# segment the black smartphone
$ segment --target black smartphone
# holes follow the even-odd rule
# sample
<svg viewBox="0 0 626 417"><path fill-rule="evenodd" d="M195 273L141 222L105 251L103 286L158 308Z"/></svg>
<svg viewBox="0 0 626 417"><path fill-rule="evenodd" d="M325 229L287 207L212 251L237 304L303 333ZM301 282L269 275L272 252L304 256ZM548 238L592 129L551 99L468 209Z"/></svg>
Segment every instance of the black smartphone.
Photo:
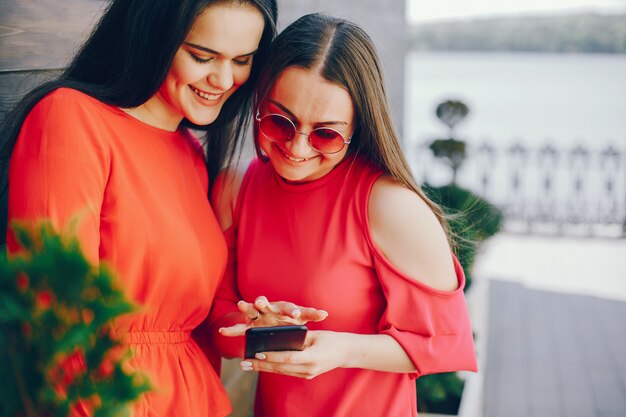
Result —
<svg viewBox="0 0 626 417"><path fill-rule="evenodd" d="M246 330L245 353L245 358L253 358L256 353L270 351L287 351L291 350L300 351L304 349L304 343L307 331L307 327L303 325L287 325L285 326L261 327L250 328Z"/></svg>

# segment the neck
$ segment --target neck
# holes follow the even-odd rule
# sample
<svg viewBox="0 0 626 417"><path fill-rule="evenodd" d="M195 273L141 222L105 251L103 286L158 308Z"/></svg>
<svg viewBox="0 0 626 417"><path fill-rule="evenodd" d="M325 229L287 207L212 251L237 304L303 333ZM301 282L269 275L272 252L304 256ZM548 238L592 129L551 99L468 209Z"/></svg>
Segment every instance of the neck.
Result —
<svg viewBox="0 0 626 417"><path fill-rule="evenodd" d="M173 132L177 130L179 125L183 118L168 112L166 107L157 94L141 105L133 108L123 108L122 110L139 121L162 130Z"/></svg>

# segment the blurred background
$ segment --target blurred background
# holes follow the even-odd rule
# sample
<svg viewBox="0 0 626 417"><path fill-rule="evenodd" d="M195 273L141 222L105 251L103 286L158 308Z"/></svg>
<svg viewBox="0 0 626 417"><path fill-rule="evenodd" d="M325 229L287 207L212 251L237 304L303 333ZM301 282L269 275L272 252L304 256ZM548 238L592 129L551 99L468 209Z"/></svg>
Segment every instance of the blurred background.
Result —
<svg viewBox="0 0 626 417"><path fill-rule="evenodd" d="M452 228L470 243L460 244L459 255L472 282L466 293L473 320L480 372L420 379L418 386L421 411L469 416L626 417L626 166L626 0L439 0L433 3L422 0L279 0L281 29L305 13L320 11L354 20L369 32L381 53L392 112L412 169L429 194L453 213L464 212L466 221ZM0 121L19 96L63 67L106 5L104 0L0 0ZM240 373L236 362L225 362L224 380L235 406L234 416L250 416L254 378Z"/></svg>

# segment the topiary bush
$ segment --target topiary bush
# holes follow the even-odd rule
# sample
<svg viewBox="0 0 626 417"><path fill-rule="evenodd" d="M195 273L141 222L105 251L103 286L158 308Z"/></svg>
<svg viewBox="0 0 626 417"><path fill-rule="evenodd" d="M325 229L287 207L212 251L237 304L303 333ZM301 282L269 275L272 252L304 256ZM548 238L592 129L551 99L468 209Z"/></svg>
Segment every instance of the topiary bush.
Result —
<svg viewBox="0 0 626 417"><path fill-rule="evenodd" d="M423 189L427 196L442 207L449 219L448 225L456 245L455 252L466 274L466 290L471 286L472 276L472 267L477 250L481 243L498 232L502 228L503 214L501 210L483 198L466 189L451 184L437 187L426 184Z"/></svg>
<svg viewBox="0 0 626 417"><path fill-rule="evenodd" d="M464 383L454 372L422 376L417 379L418 398L418 410L421 412L428 412L442 414L456 414L458 411L462 394Z"/></svg>
<svg viewBox="0 0 626 417"><path fill-rule="evenodd" d="M471 286L472 278L472 267L478 247L482 242L495 234L501 229L503 218L501 210L482 198L465 189L453 184L437 187L426 184L423 188L427 196L442 206L449 218L449 227L456 244L455 252L465 272L466 278L466 290ZM418 411L444 414L456 414L460 403L463 387L463 382L455 372L422 376L417 380L418 400Z"/></svg>
<svg viewBox="0 0 626 417"><path fill-rule="evenodd" d="M49 223L41 223L33 232L15 225L14 229L23 251L9 258L2 252L0 258L0 416L65 416L86 413L95 417L129 415L129 404L151 388L147 379L138 373L127 369L127 360L131 354L108 332L108 326L115 317L133 311L134 307L115 284L114 274L104 265L93 266L85 258L76 239L55 232Z"/></svg>

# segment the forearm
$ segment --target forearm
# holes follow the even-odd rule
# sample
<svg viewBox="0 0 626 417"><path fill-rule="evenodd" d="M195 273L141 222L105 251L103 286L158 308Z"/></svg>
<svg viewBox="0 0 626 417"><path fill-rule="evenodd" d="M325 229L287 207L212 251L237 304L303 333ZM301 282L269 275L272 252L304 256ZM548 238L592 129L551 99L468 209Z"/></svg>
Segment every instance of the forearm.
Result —
<svg viewBox="0 0 626 417"><path fill-rule="evenodd" d="M365 335L350 333L343 333L343 339L345 339L346 353L345 364L341 367L348 368L357 368L399 373L407 373L416 371L415 366L399 343L392 337L385 334Z"/></svg>

